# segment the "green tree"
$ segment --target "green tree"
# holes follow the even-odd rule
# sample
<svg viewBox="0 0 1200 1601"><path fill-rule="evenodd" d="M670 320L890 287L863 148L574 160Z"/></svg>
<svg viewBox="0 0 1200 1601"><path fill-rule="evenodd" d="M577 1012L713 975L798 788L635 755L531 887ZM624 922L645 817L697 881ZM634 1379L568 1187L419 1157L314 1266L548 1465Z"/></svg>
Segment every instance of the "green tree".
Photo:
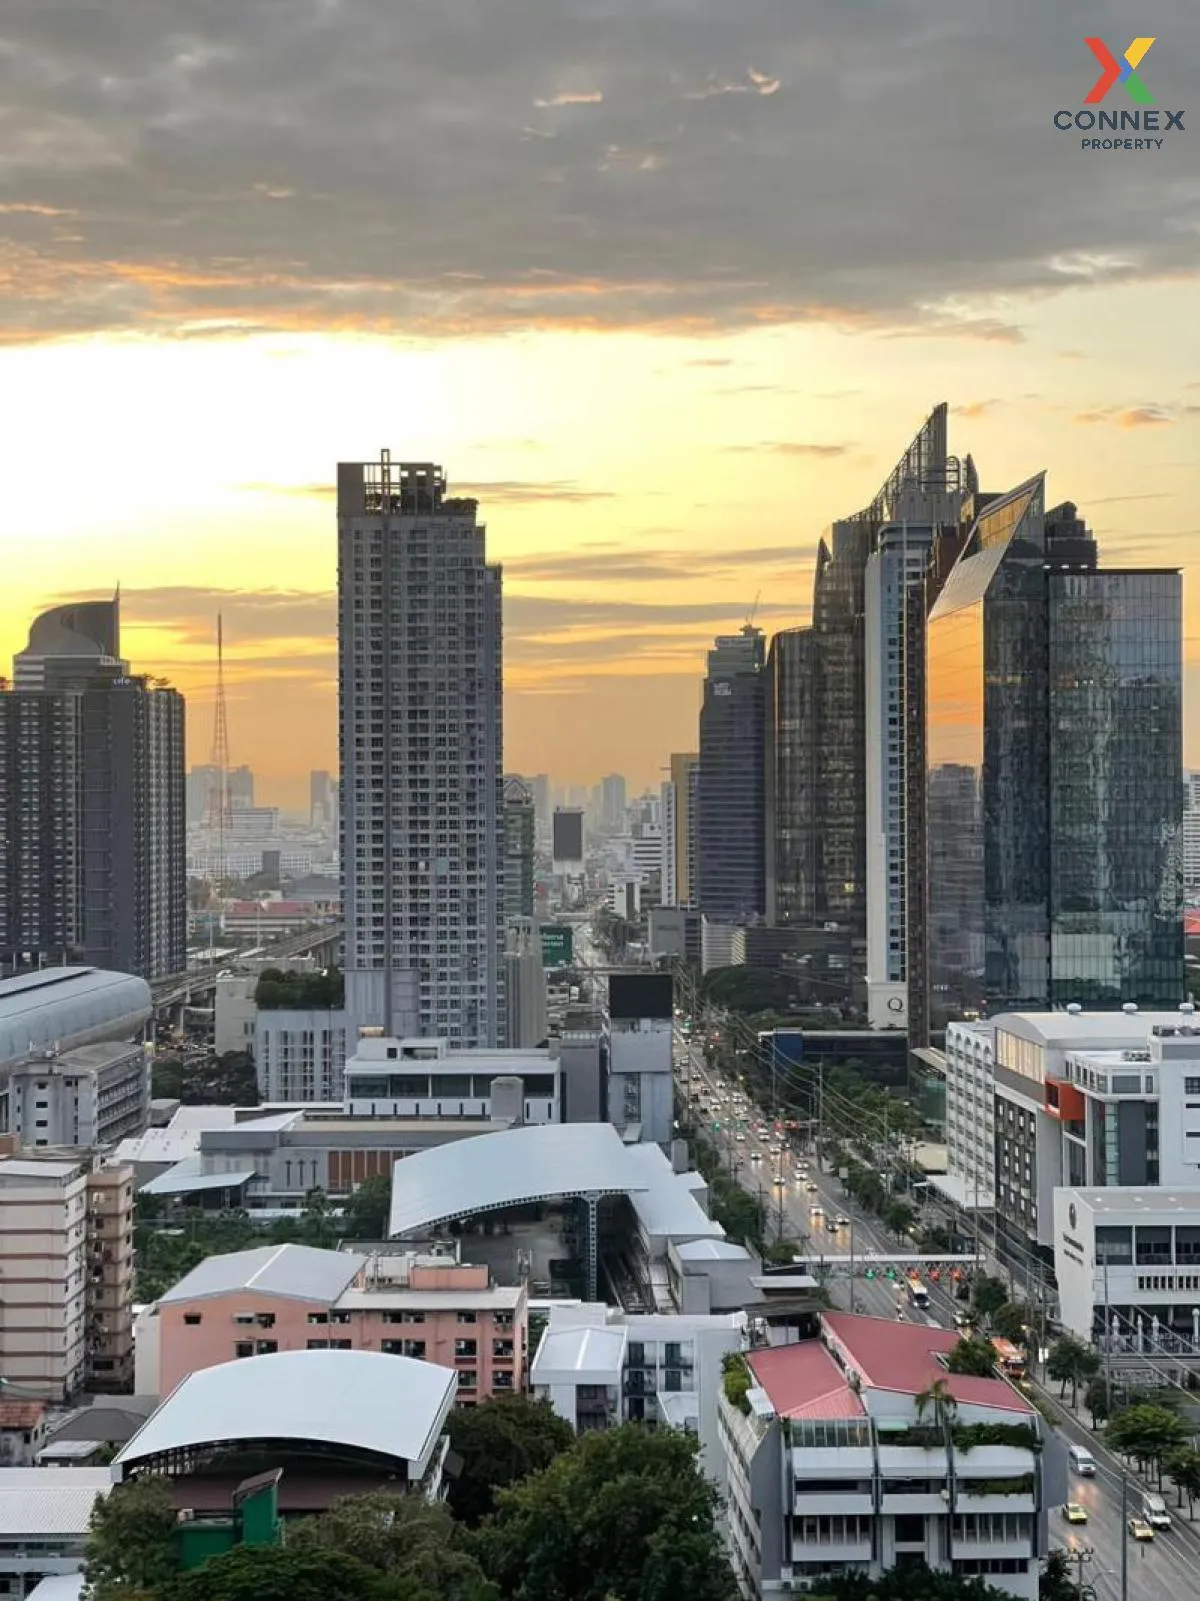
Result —
<svg viewBox="0 0 1200 1601"><path fill-rule="evenodd" d="M343 1234L349 1240L378 1241L386 1240L391 1202L391 1176L386 1174L377 1174L367 1178L355 1188L345 1203L343 1210Z"/></svg>
<svg viewBox="0 0 1200 1601"><path fill-rule="evenodd" d="M1093 1430L1108 1418L1112 1410L1112 1399L1108 1382L1102 1377L1096 1377L1089 1382L1083 1396L1083 1404L1090 1416Z"/></svg>
<svg viewBox="0 0 1200 1601"><path fill-rule="evenodd" d="M1079 1593L1072 1566L1065 1551L1058 1549L1051 1551L1046 1558L1039 1578L1038 1601L1079 1601Z"/></svg>
<svg viewBox="0 0 1200 1601"><path fill-rule="evenodd" d="M822 1582L820 1590L834 1601L1001 1601L1002 1594L979 1578L965 1578L945 1573L933 1573L921 1563L913 1566L895 1567L874 1580L862 1574L846 1575Z"/></svg>
<svg viewBox="0 0 1200 1601"><path fill-rule="evenodd" d="M990 1341L983 1337L973 1335L961 1338L950 1351L946 1362L951 1373L980 1377L991 1377L995 1376L996 1352Z"/></svg>
<svg viewBox="0 0 1200 1601"><path fill-rule="evenodd" d="M314 1247L328 1247L334 1245L338 1231L338 1220L332 1208L326 1191L318 1186L307 1191L301 1217L301 1229L304 1242Z"/></svg>
<svg viewBox="0 0 1200 1601"><path fill-rule="evenodd" d="M1163 1455L1162 1470L1175 1482L1178 1498L1178 1505L1182 1506L1184 1497L1187 1498L1189 1519L1194 1518L1195 1499L1200 1498L1200 1453L1191 1445L1176 1447Z"/></svg>
<svg viewBox="0 0 1200 1601"><path fill-rule="evenodd" d="M993 1313L990 1320L991 1329L995 1335L1024 1347L1028 1338L1028 1332L1033 1323L1033 1313L1027 1305L1017 1302L1007 1302Z"/></svg>
<svg viewBox="0 0 1200 1601"><path fill-rule="evenodd" d="M735 1601L739 1593L725 1557L717 1525L718 1493L697 1468L698 1441L683 1431L648 1431L634 1423L585 1435L543 1471L498 1494L496 1514L476 1534L482 1567L514 1601L675 1601Z"/></svg>
<svg viewBox="0 0 1200 1601"><path fill-rule="evenodd" d="M177 1512L167 1481L156 1478L133 1479L115 1487L108 1496L96 1498L90 1517L84 1569L85 1593L89 1601L115 1601L142 1593L154 1594L174 1576L177 1568L176 1538Z"/></svg>
<svg viewBox="0 0 1200 1601"><path fill-rule="evenodd" d="M402 1580L445 1601L485 1601L499 1593L487 1583L475 1557L469 1551L446 1506L416 1497L374 1493L341 1499L319 1516L298 1522L288 1530L288 1547L302 1552L335 1552L353 1557L379 1574Z"/></svg>
<svg viewBox="0 0 1200 1601"><path fill-rule="evenodd" d="M335 1548L300 1547L290 1539L284 1546L240 1546L206 1561L202 1566L162 1586L160 1601L437 1601L442 1601L436 1591L398 1583L357 1558Z"/></svg>
<svg viewBox="0 0 1200 1601"><path fill-rule="evenodd" d="M1065 1395L1067 1385L1071 1385L1071 1407L1076 1407L1079 1386L1087 1383L1097 1375L1101 1364L1099 1355L1093 1348L1071 1334L1064 1334L1050 1347L1046 1370L1048 1379L1060 1382L1060 1396Z"/></svg>
<svg viewBox="0 0 1200 1601"><path fill-rule="evenodd" d="M1178 1415L1165 1407L1151 1403L1138 1403L1114 1414L1106 1426L1106 1439L1111 1449L1131 1459L1144 1468L1153 1467L1161 1486L1163 1459L1188 1439L1190 1431Z"/></svg>
<svg viewBox="0 0 1200 1601"><path fill-rule="evenodd" d="M971 1304L982 1318L990 1319L1009 1299L1004 1280L980 1271L975 1276L972 1287Z"/></svg>
<svg viewBox="0 0 1200 1601"><path fill-rule="evenodd" d="M474 1407L455 1409L449 1419L450 1446L462 1463L458 1476L451 1480L447 1499L454 1516L468 1526L475 1526L494 1511L496 1493L548 1468L557 1456L574 1445L575 1437L570 1425L553 1411L548 1403L513 1395L496 1397Z"/></svg>
<svg viewBox="0 0 1200 1601"><path fill-rule="evenodd" d="M914 1397L915 1413L918 1423L930 1417L937 1427L944 1429L952 1422L957 1412L957 1404L945 1379L939 1377Z"/></svg>

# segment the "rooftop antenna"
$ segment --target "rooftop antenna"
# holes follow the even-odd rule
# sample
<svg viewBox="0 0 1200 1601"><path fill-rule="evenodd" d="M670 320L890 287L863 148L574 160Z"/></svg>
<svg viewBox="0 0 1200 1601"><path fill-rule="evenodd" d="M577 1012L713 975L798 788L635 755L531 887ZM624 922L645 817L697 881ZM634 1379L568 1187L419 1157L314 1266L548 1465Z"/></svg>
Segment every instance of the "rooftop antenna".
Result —
<svg viewBox="0 0 1200 1601"><path fill-rule="evenodd" d="M223 670L223 616L217 613L217 667L211 765L212 771L206 820L206 826L214 845L214 879L217 895L223 895L228 876L228 841L231 819L229 780L229 751L226 700Z"/></svg>
<svg viewBox="0 0 1200 1601"><path fill-rule="evenodd" d="M754 601L747 616L746 622L742 631L748 633L753 630L758 609L761 598L761 588L756 594Z"/></svg>

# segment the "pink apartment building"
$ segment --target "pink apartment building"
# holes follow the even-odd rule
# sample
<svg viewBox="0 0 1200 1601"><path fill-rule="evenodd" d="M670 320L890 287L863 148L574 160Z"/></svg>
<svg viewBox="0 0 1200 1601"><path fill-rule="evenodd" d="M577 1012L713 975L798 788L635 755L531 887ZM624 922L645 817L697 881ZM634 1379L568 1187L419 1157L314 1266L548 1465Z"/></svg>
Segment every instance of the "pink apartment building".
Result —
<svg viewBox="0 0 1200 1601"><path fill-rule="evenodd" d="M463 1264L449 1257L408 1255L366 1257L291 1243L209 1257L142 1314L136 1329L136 1393L167 1395L190 1373L233 1360L279 1352L334 1349L361 1350L419 1358L456 1371L460 1406L524 1388L527 1358L528 1313L526 1290L492 1285L487 1267Z"/></svg>

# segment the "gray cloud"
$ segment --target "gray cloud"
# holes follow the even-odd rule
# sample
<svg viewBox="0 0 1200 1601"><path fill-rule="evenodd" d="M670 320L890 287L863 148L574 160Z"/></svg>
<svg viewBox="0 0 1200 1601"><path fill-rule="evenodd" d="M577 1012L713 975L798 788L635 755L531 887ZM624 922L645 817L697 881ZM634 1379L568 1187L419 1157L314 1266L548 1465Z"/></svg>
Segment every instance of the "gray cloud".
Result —
<svg viewBox="0 0 1200 1601"><path fill-rule="evenodd" d="M1013 341L1022 333L1009 308L1016 297L1196 271L1197 189L1172 147L1142 160L1096 157L1050 125L1056 108L1078 109L1095 73L1084 35L1119 36L1130 23L1116 0L998 9L979 0L868 0L843 7L798 0L600 0L596 7L549 7L542 1L300 0L282 12L275 0L150 0L133 7L9 0L0 60L0 338L12 342L103 329L148 329L175 336L314 327L444 336L541 326L638 327L695 332L800 321ZM1192 4L1163 0L1154 17L1159 42L1142 70L1160 105L1181 105L1200 65Z"/></svg>
<svg viewBox="0 0 1200 1601"><path fill-rule="evenodd" d="M519 582L594 582L627 583L714 577L740 570L792 568L815 559L815 547L777 546L732 548L725 552L677 548L601 547L603 542L593 542L590 546L560 553L543 553L504 560L505 574Z"/></svg>
<svg viewBox="0 0 1200 1601"><path fill-rule="evenodd" d="M192 586L122 589L123 644L135 667L170 674L191 672L215 649L216 615L223 614L227 671L232 683L270 677L329 679L336 646L336 598L333 592L284 590L253 591ZM754 595L734 590L725 601L693 602L574 599L509 591L504 596L505 661L515 666L569 655L582 662L609 659L622 650L656 658L702 648L714 633L741 626ZM150 662L138 638L145 629L169 630L182 654L165 658L156 646ZM794 619L804 608L789 601L766 600L757 605L758 620ZM108 596L108 590L50 597L46 604Z"/></svg>

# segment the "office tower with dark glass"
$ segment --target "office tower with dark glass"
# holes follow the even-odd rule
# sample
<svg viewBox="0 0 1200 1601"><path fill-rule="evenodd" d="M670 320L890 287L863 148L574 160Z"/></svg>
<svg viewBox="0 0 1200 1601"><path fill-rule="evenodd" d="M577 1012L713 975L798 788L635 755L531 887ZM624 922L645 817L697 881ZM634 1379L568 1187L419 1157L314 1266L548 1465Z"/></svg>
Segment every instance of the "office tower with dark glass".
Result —
<svg viewBox="0 0 1200 1601"><path fill-rule="evenodd" d="M338 464L339 652L341 828L348 1040L363 1026L379 1026L392 1036L444 1038L457 1047L496 1047L504 1041L503 958L502 636L500 568L486 559L485 532L474 499L450 497L440 466L392 461L385 451L379 461Z"/></svg>
<svg viewBox="0 0 1200 1601"><path fill-rule="evenodd" d="M818 921L818 880L820 856L820 816L816 798L816 755L819 706L816 636L810 627L785 630L773 636L769 648L766 673L766 919L772 926L812 926Z"/></svg>
<svg viewBox="0 0 1200 1601"><path fill-rule="evenodd" d="M1100 567L1094 539L1070 502L1045 512L1042 474L1000 497L981 497L969 534L930 612L927 629L927 842L929 979L932 1022L1000 1010L1039 1010L1067 1005L1172 1007L1184 998L1182 873L1182 589L1179 571Z"/></svg>
<svg viewBox="0 0 1200 1601"><path fill-rule="evenodd" d="M699 756L697 772L696 871L695 899L703 916L717 924L739 924L761 919L765 910L765 672L764 639L761 631L747 623L738 635L718 637L708 659L699 724Z"/></svg>
<svg viewBox="0 0 1200 1601"><path fill-rule="evenodd" d="M26 649L14 658L13 687L0 692L0 962L6 971L74 961L153 979L186 969L186 787L183 696L162 681L132 674L120 654L120 609L117 597L110 601L62 606L42 614L33 622Z"/></svg>

